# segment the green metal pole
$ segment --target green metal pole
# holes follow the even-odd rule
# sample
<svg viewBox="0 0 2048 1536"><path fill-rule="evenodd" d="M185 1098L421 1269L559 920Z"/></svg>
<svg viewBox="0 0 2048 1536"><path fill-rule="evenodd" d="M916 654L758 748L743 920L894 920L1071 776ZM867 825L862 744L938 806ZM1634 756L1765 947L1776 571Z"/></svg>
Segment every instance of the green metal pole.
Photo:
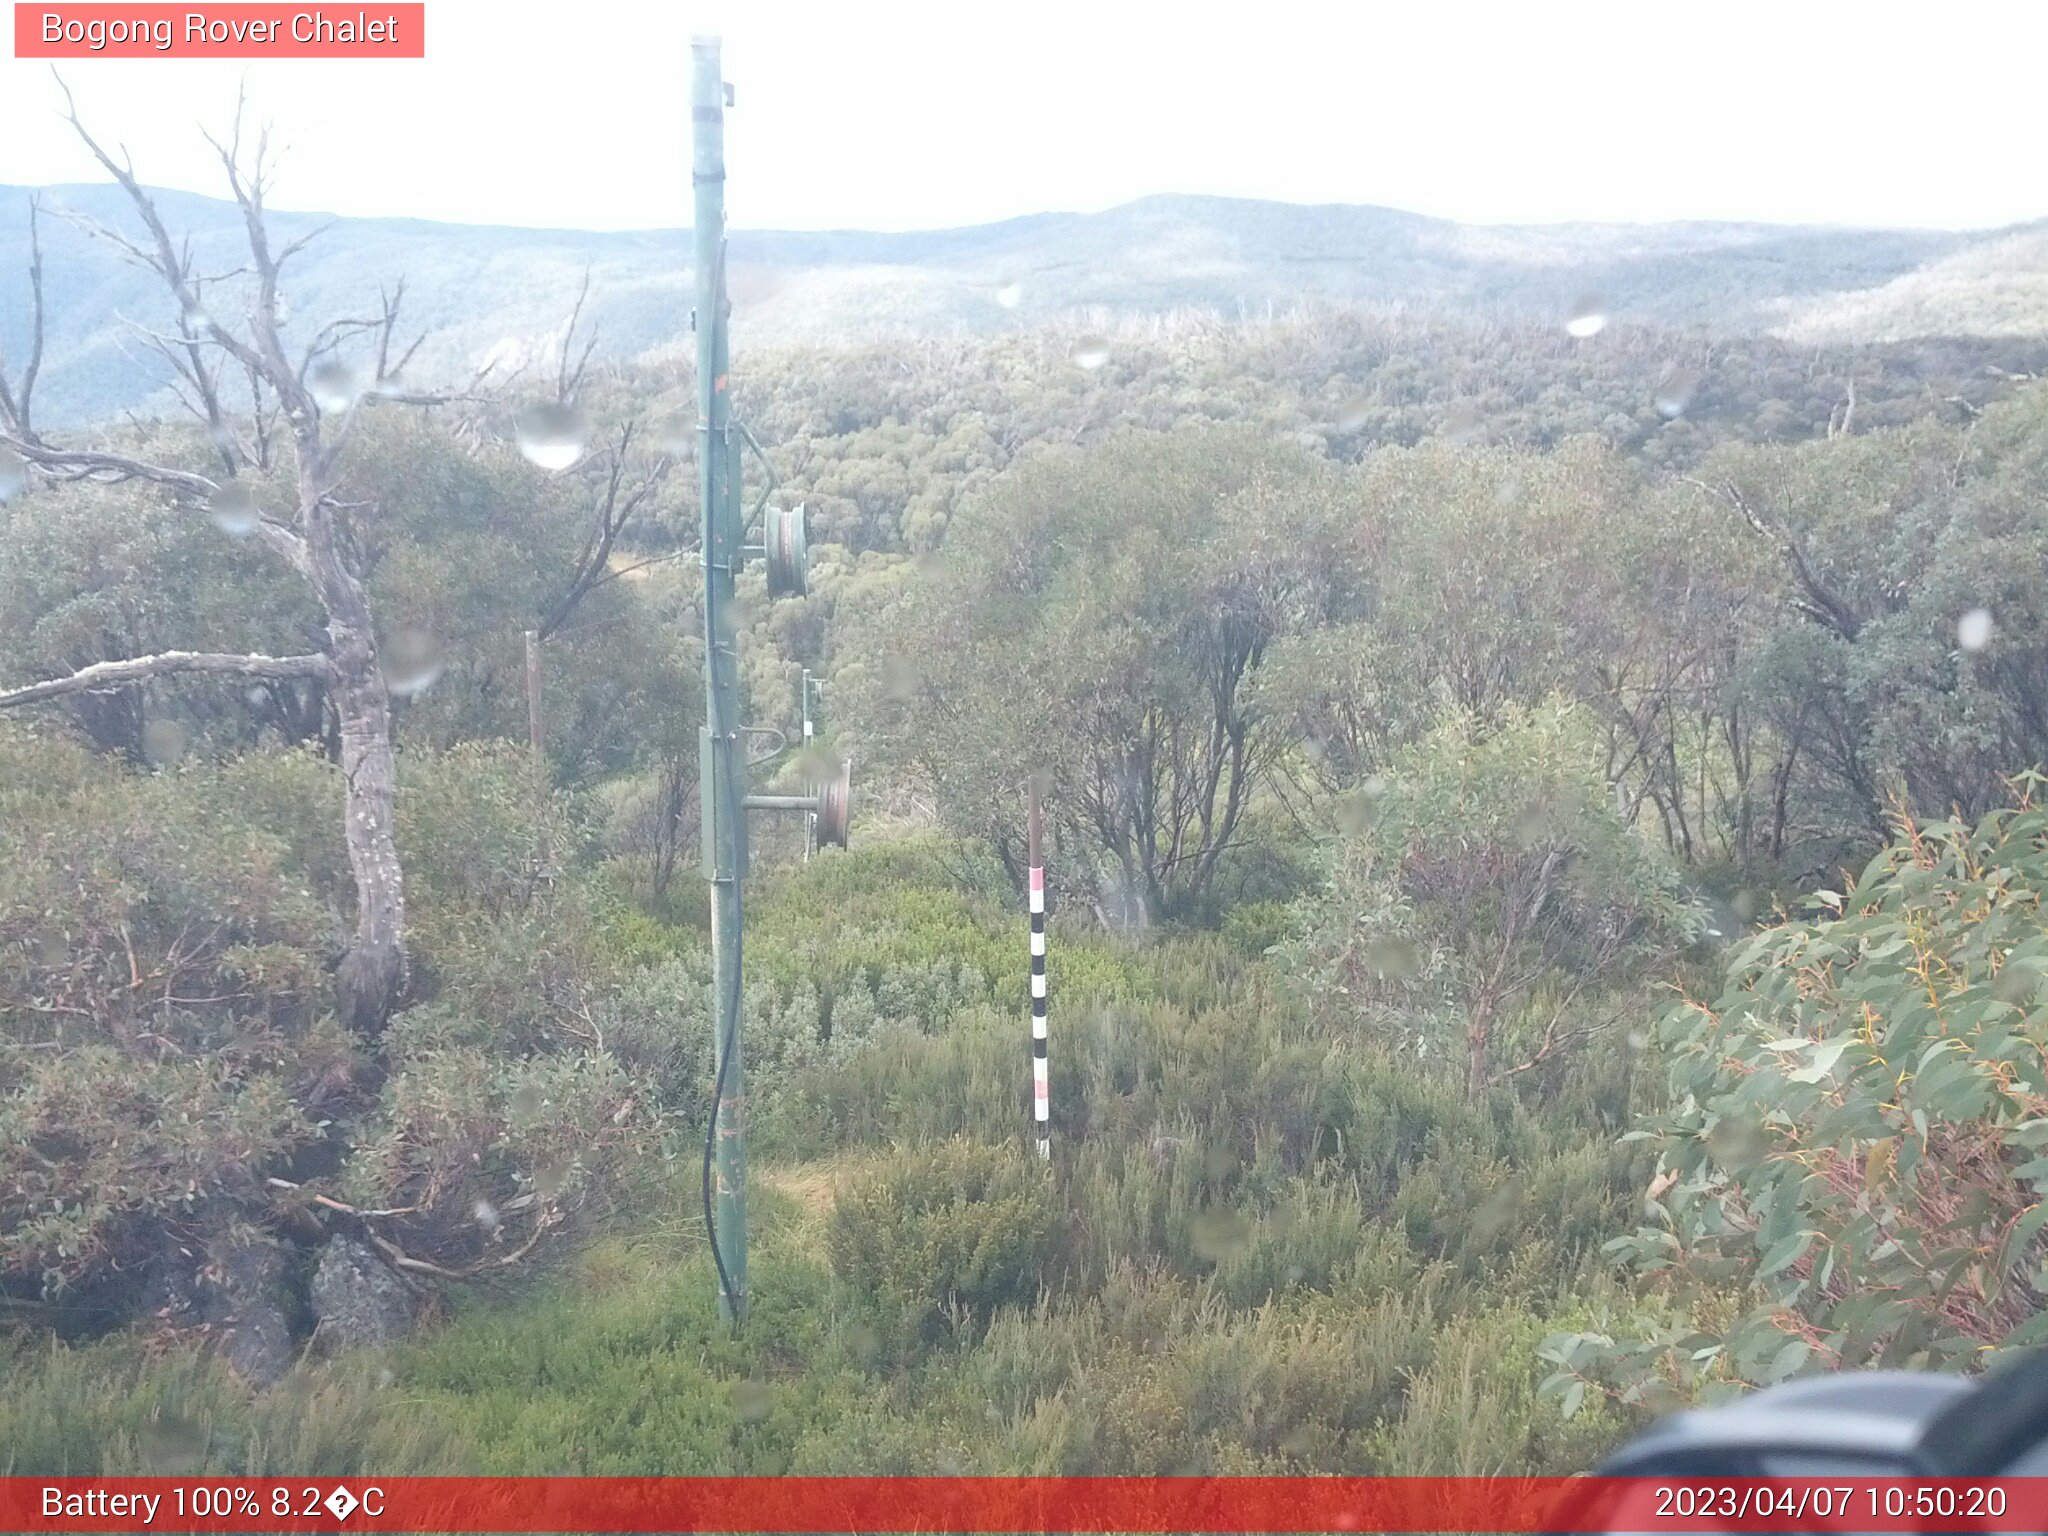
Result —
<svg viewBox="0 0 2048 1536"><path fill-rule="evenodd" d="M712 884L713 1010L717 1103L714 1110L711 1201L722 1318L737 1326L746 1311L746 1242L743 1059L740 1040L741 888L746 860L733 583L742 555L737 459L731 430L723 188L724 96L719 39L693 39L694 241L699 428L699 483L705 580L706 725L699 744L705 874Z"/></svg>

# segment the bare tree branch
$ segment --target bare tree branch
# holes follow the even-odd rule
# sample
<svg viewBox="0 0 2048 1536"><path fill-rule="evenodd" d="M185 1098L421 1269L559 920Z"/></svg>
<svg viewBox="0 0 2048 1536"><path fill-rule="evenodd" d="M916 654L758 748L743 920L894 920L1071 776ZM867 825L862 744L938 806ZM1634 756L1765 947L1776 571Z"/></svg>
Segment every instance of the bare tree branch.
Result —
<svg viewBox="0 0 2048 1536"><path fill-rule="evenodd" d="M221 488L219 483L203 475L151 463L120 454L96 450L58 449L39 440L0 432L0 442L59 479L111 481L142 480L164 486L198 499L209 498Z"/></svg>
<svg viewBox="0 0 2048 1536"><path fill-rule="evenodd" d="M8 447L58 480L86 480L108 483L139 480L163 486L196 501L208 500L220 490L220 483L205 476L106 451L57 449L41 441L0 431L0 447ZM259 520L253 532L258 541L303 573L308 569L305 541L290 528L267 517Z"/></svg>
<svg viewBox="0 0 2048 1536"><path fill-rule="evenodd" d="M1797 604L1813 620L1849 641L1855 641L1862 623L1849 605L1820 578L1797 539L1784 527L1771 525L1733 482L1726 482L1717 489L1691 477L1679 477L1682 482L1721 496L1736 509L1755 532L1775 543L1789 564L1803 594Z"/></svg>
<svg viewBox="0 0 2048 1536"><path fill-rule="evenodd" d="M389 392L389 385L400 376L425 338L424 331L416 336L394 363L390 353L406 289L406 280L402 276L388 292L380 287L381 320L376 370L376 382L381 392Z"/></svg>
<svg viewBox="0 0 2048 1536"><path fill-rule="evenodd" d="M550 610L537 631L543 641L559 630L588 593L610 577L610 559L617 537L648 498L665 481L671 462L665 455L657 460L644 476L622 495L629 452L637 430L632 422L621 428L617 444L609 451L604 490L597 504L594 524L568 587Z"/></svg>
<svg viewBox="0 0 2048 1536"><path fill-rule="evenodd" d="M565 405L571 403L581 384L597 339L595 325L585 340L581 354L572 367L569 361L590 284L590 272L586 266L562 342L558 359L556 386L557 403Z"/></svg>
<svg viewBox="0 0 2048 1536"><path fill-rule="evenodd" d="M260 654L227 654L172 651L151 656L96 663L66 677L49 680L0 694L0 709L13 708L82 693L101 692L164 676L189 673L228 674L262 678L330 678L333 666L324 655L277 657Z"/></svg>
<svg viewBox="0 0 2048 1536"><path fill-rule="evenodd" d="M29 204L30 257L28 270L31 293L31 337L28 354L18 387L10 387L3 358L0 358L0 420L13 434L33 439L32 398L43 355L45 328L45 311L42 258L38 227L39 199L32 195Z"/></svg>
<svg viewBox="0 0 2048 1536"><path fill-rule="evenodd" d="M263 358L206 312L188 266L189 256L181 256L149 194L142 188L125 156L119 163L95 140L78 116L72 94L59 75L58 84L65 94L65 117L91 153L126 192L152 237L156 254L152 259L128 241L120 242L166 279L186 316L206 316L206 328L216 342L246 363L261 366ZM266 313L273 313L267 304L274 299L274 286L265 290ZM230 178L239 190L239 175Z"/></svg>

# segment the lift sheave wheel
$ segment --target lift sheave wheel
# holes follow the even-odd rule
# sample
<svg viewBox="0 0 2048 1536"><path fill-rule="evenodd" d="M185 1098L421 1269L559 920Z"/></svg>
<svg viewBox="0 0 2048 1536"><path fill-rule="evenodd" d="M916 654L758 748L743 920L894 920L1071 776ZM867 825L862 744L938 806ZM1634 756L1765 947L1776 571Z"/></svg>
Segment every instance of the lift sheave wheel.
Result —
<svg viewBox="0 0 2048 1536"><path fill-rule="evenodd" d="M844 849L848 847L848 825L850 813L850 763L841 763L836 774L818 786L815 827L818 845L832 844Z"/></svg>
<svg viewBox="0 0 2048 1536"><path fill-rule="evenodd" d="M807 537L804 505L791 509L766 511L762 533L768 592L771 597L804 595L807 590Z"/></svg>

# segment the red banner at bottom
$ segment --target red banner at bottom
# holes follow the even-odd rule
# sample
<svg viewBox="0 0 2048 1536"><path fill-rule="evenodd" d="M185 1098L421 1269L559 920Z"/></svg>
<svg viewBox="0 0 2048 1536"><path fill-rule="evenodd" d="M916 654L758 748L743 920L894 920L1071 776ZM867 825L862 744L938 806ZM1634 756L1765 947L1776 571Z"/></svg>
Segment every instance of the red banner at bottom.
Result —
<svg viewBox="0 0 2048 1536"><path fill-rule="evenodd" d="M1339 1477L1005 1478L142 1478L0 1477L0 1530L19 1532L902 1532L1077 1533L1921 1531L2048 1531L2048 1479L1352 1478Z"/></svg>

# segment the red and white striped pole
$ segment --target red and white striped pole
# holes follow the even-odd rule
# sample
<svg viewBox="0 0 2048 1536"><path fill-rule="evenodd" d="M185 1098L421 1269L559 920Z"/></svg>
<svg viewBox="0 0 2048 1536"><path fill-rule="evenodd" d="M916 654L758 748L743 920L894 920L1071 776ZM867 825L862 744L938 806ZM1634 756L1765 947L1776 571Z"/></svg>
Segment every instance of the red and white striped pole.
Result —
<svg viewBox="0 0 2048 1536"><path fill-rule="evenodd" d="M1034 777L1030 785L1028 840L1033 1111L1039 1156L1050 1158L1048 1038L1044 872L1042 860L1042 826L1039 781Z"/></svg>

